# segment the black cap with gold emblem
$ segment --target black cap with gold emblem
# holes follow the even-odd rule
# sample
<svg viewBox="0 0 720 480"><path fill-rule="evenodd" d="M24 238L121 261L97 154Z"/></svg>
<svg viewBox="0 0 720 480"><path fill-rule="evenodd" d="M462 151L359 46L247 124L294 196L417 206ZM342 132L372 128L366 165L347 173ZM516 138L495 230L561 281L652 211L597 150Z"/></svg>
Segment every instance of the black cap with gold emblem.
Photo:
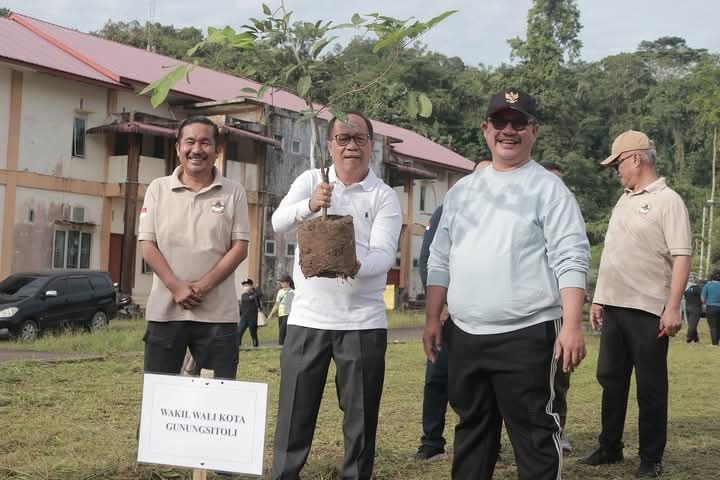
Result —
<svg viewBox="0 0 720 480"><path fill-rule="evenodd" d="M490 99L486 116L489 117L502 110L507 109L512 109L537 119L537 111L535 99L524 92L516 88L509 88L493 95Z"/></svg>

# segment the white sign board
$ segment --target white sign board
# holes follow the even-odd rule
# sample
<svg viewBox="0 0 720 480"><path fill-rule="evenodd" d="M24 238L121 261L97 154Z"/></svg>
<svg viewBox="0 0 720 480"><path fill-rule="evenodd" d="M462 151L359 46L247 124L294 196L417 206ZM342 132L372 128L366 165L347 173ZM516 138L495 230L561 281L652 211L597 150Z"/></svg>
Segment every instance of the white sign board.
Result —
<svg viewBox="0 0 720 480"><path fill-rule="evenodd" d="M262 475L267 406L267 384L171 375L145 374L144 379L138 453L138 462L160 464L211 470Z"/></svg>

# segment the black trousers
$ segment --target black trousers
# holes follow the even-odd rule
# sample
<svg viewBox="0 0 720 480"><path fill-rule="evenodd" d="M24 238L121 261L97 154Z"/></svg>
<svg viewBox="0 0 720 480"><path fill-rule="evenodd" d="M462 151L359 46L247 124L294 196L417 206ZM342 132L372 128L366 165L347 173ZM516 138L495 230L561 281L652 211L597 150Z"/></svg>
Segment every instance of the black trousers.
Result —
<svg viewBox="0 0 720 480"><path fill-rule="evenodd" d="M281 374L278 413L273 450L272 480L297 480L309 454L331 359L335 361L336 369L335 381L339 405L343 413L343 428L345 452L341 475L342 480L369 480L373 472L376 435L380 401L384 382L387 329L341 331L314 329L289 325L286 340L281 353Z"/></svg>
<svg viewBox="0 0 720 480"><path fill-rule="evenodd" d="M252 345L256 348L259 344L257 332L258 331L257 318L253 319L255 320L241 319L238 328L238 346L241 346L243 338L245 331L249 329L252 341Z"/></svg>
<svg viewBox="0 0 720 480"><path fill-rule="evenodd" d="M557 363L553 358L554 344L561 324L559 319L511 332L491 335L474 335L466 333L453 324L446 339L448 350L449 402L460 418L456 426L452 478L458 480L484 480L492 478L500 445L501 420L504 420L516 457L519 480L557 480L562 467L559 418L553 411L553 385Z"/></svg>
<svg viewBox="0 0 720 480"><path fill-rule="evenodd" d="M444 448L446 441L443 435L444 433L446 414L448 402L448 360L447 347L439 350L435 363L427 361L426 365L423 397L422 422L423 434L420 441L422 445L433 448Z"/></svg>
<svg viewBox="0 0 720 480"><path fill-rule="evenodd" d="M650 313L635 309L605 306L603 310L603 317L597 373L597 378L603 389L602 400L602 432L599 437L600 446L614 453L623 449L622 440L626 414L631 375L634 367L637 386L637 399L639 410L639 457L646 462L662 462L667 436L668 382L667 369L668 336L658 337L659 317Z"/></svg>
<svg viewBox="0 0 720 480"><path fill-rule="evenodd" d="M278 319L279 332L278 335L278 343L280 346L284 345L287 333L287 323L289 315L285 315L283 316L279 316Z"/></svg>
<svg viewBox="0 0 720 480"><path fill-rule="evenodd" d="M718 345L720 341L720 307L716 306L707 306L707 320L709 325L710 331L711 341L712 345Z"/></svg>
<svg viewBox="0 0 720 480"><path fill-rule="evenodd" d="M210 323L187 321L179 321L159 322L149 321L143 340L145 342L144 371L150 373L179 374L188 348L198 368L213 370L216 378L236 379L238 360L237 328L235 323Z"/></svg>
<svg viewBox="0 0 720 480"><path fill-rule="evenodd" d="M695 308L686 308L686 314L687 318L688 328L686 336L686 340L688 343L693 342L699 342L698 327L701 311Z"/></svg>

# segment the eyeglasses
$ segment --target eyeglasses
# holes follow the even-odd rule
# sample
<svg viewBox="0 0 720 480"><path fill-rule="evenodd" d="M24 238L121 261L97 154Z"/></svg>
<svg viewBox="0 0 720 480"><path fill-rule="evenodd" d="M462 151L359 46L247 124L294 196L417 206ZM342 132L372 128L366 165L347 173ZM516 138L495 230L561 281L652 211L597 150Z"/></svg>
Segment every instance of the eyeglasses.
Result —
<svg viewBox="0 0 720 480"><path fill-rule="evenodd" d="M517 117L510 119L502 117L491 117L488 119L493 126L497 130L504 130L509 123L515 131L522 131L526 129L530 124L536 123L524 116L521 117Z"/></svg>
<svg viewBox="0 0 720 480"><path fill-rule="evenodd" d="M612 163L610 166L615 169L616 172L620 171L619 170L620 165L626 160L634 156L636 154L634 153L622 158L618 159L617 161Z"/></svg>
<svg viewBox="0 0 720 480"><path fill-rule="evenodd" d="M351 140L354 140L357 146L363 146L367 144L370 138L370 134L357 134L353 135L347 134L338 134L333 137L339 146L345 146L349 144Z"/></svg>

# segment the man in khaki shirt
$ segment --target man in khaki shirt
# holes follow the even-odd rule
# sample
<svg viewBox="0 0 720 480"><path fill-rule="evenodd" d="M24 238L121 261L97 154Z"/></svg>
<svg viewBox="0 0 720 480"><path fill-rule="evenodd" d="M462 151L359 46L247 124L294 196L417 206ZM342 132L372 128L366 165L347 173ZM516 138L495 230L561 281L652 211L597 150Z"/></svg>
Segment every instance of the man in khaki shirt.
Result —
<svg viewBox="0 0 720 480"><path fill-rule="evenodd" d="M145 336L145 372L179 374L188 348L198 368L213 369L217 378L235 378L238 360L237 329L239 318L236 292L232 274L247 255L249 231L246 193L242 186L219 175L214 166L219 151L217 126L206 117L189 117L179 127L176 148L180 164L170 176L155 179L148 187L140 216L138 237L144 259L154 272L153 283L146 310L147 328Z"/></svg>
<svg viewBox="0 0 720 480"><path fill-rule="evenodd" d="M599 448L578 463L592 465L616 463L623 460L623 433L632 369L636 371L637 393L639 408L639 446L640 466L635 475L639 478L658 478L663 472L662 461L667 435L668 382L667 367L668 336L675 336L681 327L680 304L689 273L691 249L690 230L687 210L681 197L666 185L664 178L658 178L655 167L656 155L654 145L643 132L628 131L618 136L612 146L612 154L601 164L615 169L625 190L614 209L608 226L590 318L593 328L602 330L598 363L597 378L603 388L602 407L602 431L599 437Z"/></svg>

